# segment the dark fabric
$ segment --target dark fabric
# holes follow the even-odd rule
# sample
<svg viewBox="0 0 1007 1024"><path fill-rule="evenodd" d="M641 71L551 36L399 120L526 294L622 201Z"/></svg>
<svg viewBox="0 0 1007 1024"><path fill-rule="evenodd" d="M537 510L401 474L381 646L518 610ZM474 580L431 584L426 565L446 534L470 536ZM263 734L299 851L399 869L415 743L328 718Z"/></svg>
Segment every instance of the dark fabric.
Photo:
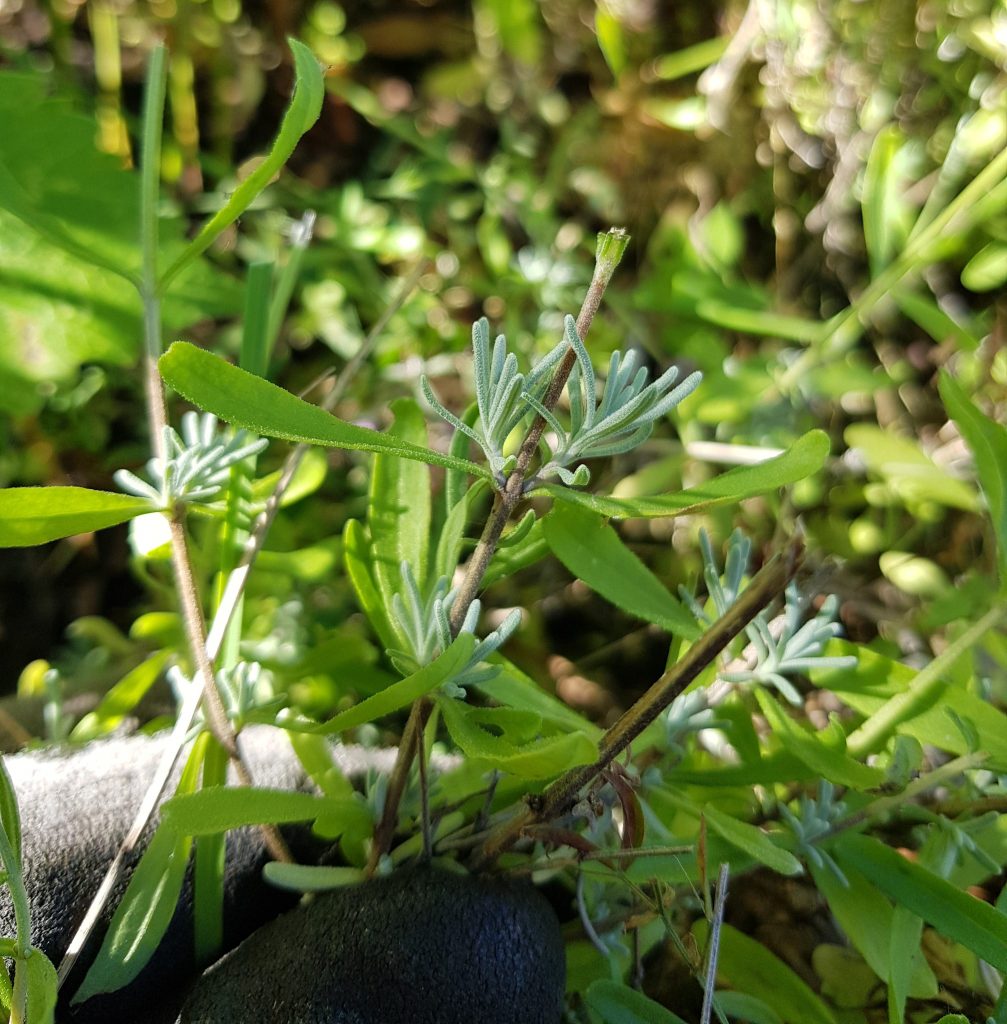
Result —
<svg viewBox="0 0 1007 1024"><path fill-rule="evenodd" d="M438 870L414 869L319 896L262 928L204 974L183 1009L178 1024L234 1024L254 1019L296 1024L520 1024L559 1024L565 981L564 945L555 914L541 895L528 885L479 879Z"/></svg>

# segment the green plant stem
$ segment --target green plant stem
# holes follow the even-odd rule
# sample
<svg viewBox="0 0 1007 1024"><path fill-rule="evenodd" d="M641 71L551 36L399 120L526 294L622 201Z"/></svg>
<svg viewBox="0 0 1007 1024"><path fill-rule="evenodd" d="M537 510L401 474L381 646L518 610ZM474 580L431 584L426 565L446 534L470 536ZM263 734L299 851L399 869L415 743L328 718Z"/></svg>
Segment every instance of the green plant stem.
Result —
<svg viewBox="0 0 1007 1024"><path fill-rule="evenodd" d="M14 947L15 973L11 1005L10 1024L22 1024L25 1019L27 996L27 969L25 961L30 952L30 911L22 873L21 861L10 840L4 827L0 823L0 859L7 877L6 883L10 893L15 919L15 942Z"/></svg>
<svg viewBox="0 0 1007 1024"><path fill-rule="evenodd" d="M946 684L945 676L959 658L967 652L991 629L998 625L1007 614L1007 607L999 605L991 609L917 674L907 690L892 697L847 738L847 752L854 758L861 759L881 749L900 724L915 716L931 705Z"/></svg>
<svg viewBox="0 0 1007 1024"><path fill-rule="evenodd" d="M463 580L452 604L449 620L452 634L457 634L478 591L507 524L523 498L525 481L546 425L545 417L538 414L520 448L516 463L502 490L497 492L493 507L476 548L467 564ZM376 829L368 869L373 871L382 855L387 851L393 836L400 802L414 755L423 756L422 745L415 744L412 739L430 715L430 700L424 697L414 702L409 715L390 778L382 817ZM612 229L599 237L593 276L576 322L577 333L583 341L589 331L609 283L629 241L624 229ZM565 354L552 379L542 405L549 410L555 407L576 361L576 354L572 346Z"/></svg>
<svg viewBox="0 0 1007 1024"><path fill-rule="evenodd" d="M683 657L664 673L633 706L628 709L604 735L599 744L599 757L594 763L572 769L517 815L497 828L489 835L475 861L474 867L483 867L521 838L526 828L539 823L551 821L569 812L584 789L594 781L717 657L757 614L782 592L799 567L803 557L803 541L796 539L762 568L732 606L688 650Z"/></svg>

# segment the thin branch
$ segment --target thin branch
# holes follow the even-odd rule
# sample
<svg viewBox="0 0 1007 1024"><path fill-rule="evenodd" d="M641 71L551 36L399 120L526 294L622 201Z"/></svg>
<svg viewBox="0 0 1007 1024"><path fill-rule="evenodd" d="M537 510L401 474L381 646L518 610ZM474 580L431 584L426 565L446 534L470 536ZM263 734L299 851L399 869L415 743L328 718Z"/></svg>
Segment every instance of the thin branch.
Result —
<svg viewBox="0 0 1007 1024"><path fill-rule="evenodd" d="M449 618L452 634L457 634L478 591L507 524L523 498L525 480L546 424L544 416L537 415L520 449L515 466L503 489L497 492L493 507L476 548L467 565L463 580L453 602ZM417 749L411 741L421 721L425 722L430 712L429 699L424 697L413 703L391 774L382 817L376 830L369 863L369 871L373 871L381 857L388 849L393 836L401 797L405 790L411 763ZM576 322L577 333L582 340L589 331L608 285L629 241L624 229L614 228L599 236L593 277ZM542 405L550 411L557 403L576 360L575 350L570 346L556 371Z"/></svg>
<svg viewBox="0 0 1007 1024"><path fill-rule="evenodd" d="M599 757L596 762L570 770L526 808L491 834L476 861L477 866L483 866L519 840L528 827L538 823L551 821L569 812L584 789L594 781L718 656L749 622L781 592L800 566L803 556L803 542L798 538L762 568L732 606L691 646L683 657L664 673L636 703L624 713L604 735L599 744Z"/></svg>

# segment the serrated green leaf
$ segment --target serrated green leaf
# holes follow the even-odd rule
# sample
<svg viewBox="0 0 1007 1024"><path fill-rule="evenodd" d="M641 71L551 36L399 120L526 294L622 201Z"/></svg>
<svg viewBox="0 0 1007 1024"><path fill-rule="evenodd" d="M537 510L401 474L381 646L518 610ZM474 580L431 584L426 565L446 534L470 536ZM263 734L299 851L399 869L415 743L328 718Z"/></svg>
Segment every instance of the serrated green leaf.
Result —
<svg viewBox="0 0 1007 1024"><path fill-rule="evenodd" d="M409 564L422 594L425 586L431 515L430 476L428 465L380 453L375 459L372 470L367 524L370 536L374 578L386 609L391 607L392 596L404 589L400 565L403 561ZM386 436L399 439L419 448L426 448L427 432L423 414L413 399L400 399L391 404L396 419Z"/></svg>
<svg viewBox="0 0 1007 1024"><path fill-rule="evenodd" d="M721 929L717 978L728 981L732 988L754 996L772 1006L786 1024L837 1024L836 1019L829 1008L793 970L758 942L725 923ZM701 946L705 945L709 932L708 922L701 919L694 924L692 931Z"/></svg>
<svg viewBox="0 0 1007 1024"><path fill-rule="evenodd" d="M782 875L796 875L801 873L803 869L800 861L790 852L775 844L769 836L756 826L733 818L709 804L704 806L702 812L709 826L732 845L741 850L760 863Z"/></svg>
<svg viewBox="0 0 1007 1024"><path fill-rule="evenodd" d="M849 864L870 878L875 885L898 905L903 906L953 940L960 943L1001 972L1007 971L1007 917L986 903L958 889L946 880L911 861L873 837L857 834L842 835L831 845L830 851L840 865Z"/></svg>
<svg viewBox="0 0 1007 1024"><path fill-rule="evenodd" d="M7 488L0 490L0 548L37 545L68 536L95 531L119 524L152 510L150 501L132 496L69 486Z"/></svg>
<svg viewBox="0 0 1007 1024"><path fill-rule="evenodd" d="M840 785L862 790L878 787L884 780L884 773L879 769L869 767L858 762L844 752L830 747L787 715L775 700L763 690L756 689L756 698L775 735L785 750L801 761L823 778Z"/></svg>
<svg viewBox="0 0 1007 1024"><path fill-rule="evenodd" d="M673 494L629 499L619 499L582 493L571 488L548 484L537 487L533 494L544 495L589 509L607 518L652 518L690 514L782 488L803 479L822 468L829 451L829 439L823 431L813 430L802 436L784 453L759 464L732 469L701 486Z"/></svg>
<svg viewBox="0 0 1007 1024"><path fill-rule="evenodd" d="M288 42L294 57L295 83L293 95L269 154L232 193L226 205L212 217L162 275L159 281L159 290L163 293L179 272L206 250L219 235L241 215L284 165L302 136L315 122L320 114L324 95L324 79L320 63L307 47L291 37Z"/></svg>
<svg viewBox="0 0 1007 1024"><path fill-rule="evenodd" d="M1007 429L983 414L955 380L945 372L941 372L939 390L944 404L972 452L980 485L985 496L998 545L998 562L1002 581L1007 581Z"/></svg>
<svg viewBox="0 0 1007 1024"><path fill-rule="evenodd" d="M472 634L462 634L434 661L417 672L395 683L318 726L308 727L306 730L328 734L344 731L375 720L411 704L415 700L437 688L467 665L475 646L475 639ZM299 726L287 725L292 729Z"/></svg>
<svg viewBox="0 0 1007 1024"><path fill-rule="evenodd" d="M600 516L570 504L556 503L544 520L544 536L552 551L569 570L596 592L620 608L648 622L658 625L677 636L692 640L698 638L700 631L693 616L686 609L622 541L614 529L607 525Z"/></svg>
<svg viewBox="0 0 1007 1024"><path fill-rule="evenodd" d="M609 979L599 979L591 983L584 993L584 1001L591 1010L600 1016L604 1024L685 1024L683 1019L642 993L630 988L626 985Z"/></svg>
<svg viewBox="0 0 1007 1024"><path fill-rule="evenodd" d="M411 444L383 433L347 423L261 378L248 373L218 357L187 343L175 342L159 360L159 368L166 383L191 402L227 422L265 436L341 449L370 451L457 469L485 479L491 479L491 473L484 467Z"/></svg>

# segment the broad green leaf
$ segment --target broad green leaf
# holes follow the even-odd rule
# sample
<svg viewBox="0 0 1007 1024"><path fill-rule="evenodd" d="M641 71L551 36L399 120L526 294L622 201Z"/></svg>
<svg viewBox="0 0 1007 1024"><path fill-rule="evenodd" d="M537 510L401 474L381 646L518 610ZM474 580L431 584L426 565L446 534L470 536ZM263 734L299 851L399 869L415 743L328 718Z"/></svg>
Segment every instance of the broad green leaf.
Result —
<svg viewBox="0 0 1007 1024"><path fill-rule="evenodd" d="M1002 287L1007 280L1007 244L999 241L992 241L985 246L970 259L961 272L961 279L966 288L975 292L985 292Z"/></svg>
<svg viewBox="0 0 1007 1024"><path fill-rule="evenodd" d="M952 476L929 459L916 442L869 424L854 424L846 429L844 437L848 446L860 452L869 470L882 478L898 498L907 503L930 501L949 507L975 512L978 506L976 494L967 483Z"/></svg>
<svg viewBox="0 0 1007 1024"><path fill-rule="evenodd" d="M30 947L27 959L16 968L19 970L24 969L28 972L27 976L28 984L26 1004L28 1024L53 1024L57 998L58 982L56 969L45 954L38 948Z"/></svg>
<svg viewBox="0 0 1007 1024"><path fill-rule="evenodd" d="M71 732L70 740L82 742L89 740L108 732L117 727L149 690L174 655L169 649L155 652L119 680L102 698L97 708L83 717Z"/></svg>
<svg viewBox="0 0 1007 1024"><path fill-rule="evenodd" d="M500 654L495 652L487 661L501 670L498 675L488 683L478 684L474 688L486 697L504 706L533 712L563 731L583 732L596 742L601 736L603 731L569 706L547 691Z"/></svg>
<svg viewBox="0 0 1007 1024"><path fill-rule="evenodd" d="M769 836L756 826L733 818L711 805L705 805L701 811L709 826L729 843L747 854L755 860L780 874L787 875L796 875L801 873L803 869L800 861L790 852L775 844Z"/></svg>
<svg viewBox="0 0 1007 1024"><path fill-rule="evenodd" d="M366 873L361 869L349 867L339 867L268 862L263 869L263 876L268 883L280 888L302 893L321 892L366 881Z"/></svg>
<svg viewBox="0 0 1007 1024"><path fill-rule="evenodd" d="M488 766L523 778L536 779L554 776L571 767L592 762L598 758L598 745L582 732L574 732L539 739L520 745L515 745L481 727L479 720L479 709L470 707L452 698L443 698L437 702L446 726L452 738L469 758L477 759Z"/></svg>
<svg viewBox="0 0 1007 1024"><path fill-rule="evenodd" d="M159 290L163 292L180 271L206 250L219 235L241 215L284 165L302 136L315 122L320 114L324 95L324 80L320 63L305 45L292 38L287 40L294 57L295 71L295 85L293 95L269 154L232 193L226 205L207 222L187 247L164 272L159 281Z"/></svg>
<svg viewBox="0 0 1007 1024"><path fill-rule="evenodd" d="M365 806L353 799L340 799L286 790L216 786L188 795L174 797L163 804L161 811L163 825L175 835L190 836L212 835L243 826L268 823L281 824L315 820L320 817L345 819L348 826L370 815Z"/></svg>
<svg viewBox="0 0 1007 1024"><path fill-rule="evenodd" d="M865 241L872 275L876 276L888 265L904 243L909 225L909 209L899 189L898 157L903 144L902 134L896 125L887 125L877 135L871 148L864 174L862 201L862 211Z"/></svg>
<svg viewBox="0 0 1007 1024"><path fill-rule="evenodd" d="M645 995L621 983L608 979L599 979L591 983L584 993L584 1001L591 1010L600 1016L604 1024L685 1024L683 1019Z"/></svg>
<svg viewBox="0 0 1007 1024"><path fill-rule="evenodd" d="M540 485L533 493L537 495L547 495L564 502L587 508L607 518L660 517L690 514L782 488L803 479L822 468L829 451L828 437L823 431L813 430L802 436L784 453L756 465L735 468L698 487L672 494L628 499L618 499L588 494L557 485Z"/></svg>
<svg viewBox="0 0 1007 1024"><path fill-rule="evenodd" d="M415 700L437 688L467 665L475 646L475 638L470 634L461 634L449 648L430 664L425 667L323 723L308 730L328 734L345 731L375 720L410 704ZM291 724L287 728L297 728Z"/></svg>
<svg viewBox="0 0 1007 1024"><path fill-rule="evenodd" d="M38 545L64 537L100 530L123 522L151 511L150 502L142 498L72 486L6 488L0 491L0 548Z"/></svg>
<svg viewBox="0 0 1007 1024"><path fill-rule="evenodd" d="M898 952L891 941L895 911L890 901L859 871L847 866L843 870L848 884L844 885L830 869L808 861L808 868L819 891L826 900L834 917L850 941L881 980L889 981L893 963L893 953ZM917 943L909 946L906 962L910 970L909 980L913 996L921 998L930 998L937 994L937 982Z"/></svg>
<svg viewBox="0 0 1007 1024"><path fill-rule="evenodd" d="M947 372L942 372L939 381L940 394L946 407L972 452L980 485L986 498L998 545L998 558L1001 580L1007 582L1007 428L982 413L957 382Z"/></svg>
<svg viewBox="0 0 1007 1024"><path fill-rule="evenodd" d="M831 691L850 707L867 718L866 724L850 735L850 747L865 754L881 748L887 737L883 735L862 744L860 738L876 713L886 707L895 711L888 734L897 733L914 737L920 742L961 756L971 751L964 735L948 712L952 712L962 720L971 722L977 733L979 748L989 755L985 767L998 771L1007 771L1007 715L979 697L959 687L947 685L938 677L939 686L932 688L919 702L913 699L913 684L920 672L869 649L840 640L832 640L824 652L830 656L856 655L858 664L850 669L817 669L810 672L815 685Z"/></svg>
<svg viewBox="0 0 1007 1024"><path fill-rule="evenodd" d="M1000 971L1007 971L1007 917L991 906L960 890L939 876L914 863L883 843L867 835L849 834L840 837L829 849L841 867L847 863L868 876L877 887L893 900L932 925L943 934L966 947Z"/></svg>
<svg viewBox="0 0 1007 1024"><path fill-rule="evenodd" d="M815 993L790 967L759 943L726 923L721 929L717 977L730 983L732 988L755 997L772 1006L786 1024L837 1024L836 1019L826 1005ZM701 947L706 943L709 931L708 922L700 918L691 928Z"/></svg>
<svg viewBox="0 0 1007 1024"><path fill-rule="evenodd" d="M343 544L344 561L360 605L385 648L397 648L400 643L390 623L372 573L373 560L369 539L363 526L357 520L349 519L344 527Z"/></svg>
<svg viewBox="0 0 1007 1024"><path fill-rule="evenodd" d="M162 377L176 391L194 404L228 422L263 435L293 441L351 450L365 450L457 469L490 480L492 474L484 467L414 445L384 433L347 423L261 378L248 373L216 356L187 343L175 342L159 360Z"/></svg>
<svg viewBox="0 0 1007 1024"><path fill-rule="evenodd" d="M598 2L595 12L595 30L600 48L608 66L614 76L618 77L624 69L626 62L626 43L622 24L607 2Z"/></svg>
<svg viewBox="0 0 1007 1024"><path fill-rule="evenodd" d="M905 1019L906 1002L911 994L933 999L938 993L939 985L924 955L921 943L923 931L923 921L903 906L896 906L893 911L889 941L890 951L890 967L887 977L888 987L889 1021L899 1024ZM848 876L851 870L847 864L845 872Z"/></svg>
<svg viewBox="0 0 1007 1024"><path fill-rule="evenodd" d="M367 524L370 535L374 577L386 609L391 607L392 596L404 589L400 566L403 561L410 565L420 591L424 591L431 520L430 473L427 464L403 459L387 454L378 454L373 463ZM426 448L427 432L423 414L413 399L399 399L391 404L396 420L387 432L387 437L400 439L419 448Z"/></svg>
<svg viewBox="0 0 1007 1024"><path fill-rule="evenodd" d="M162 820L131 877L125 893L114 914L96 958L72 1000L73 1004L80 1003L97 994L114 991L133 980L154 954L174 914L185 877L192 845L191 836L175 834ZM197 786L200 771L210 737L204 732L194 743L182 773L175 799L188 798Z"/></svg>
<svg viewBox="0 0 1007 1024"><path fill-rule="evenodd" d="M547 543L566 568L596 592L623 610L686 639L696 639L700 632L695 619L622 541L614 529L606 524L600 516L570 504L556 502L544 521L544 532Z"/></svg>
<svg viewBox="0 0 1007 1024"><path fill-rule="evenodd" d="M884 774L881 770L863 765L844 752L827 745L822 738L809 731L788 716L774 699L762 689L756 689L756 698L774 733L784 749L802 762L823 778L841 785L863 790L879 786L884 780Z"/></svg>

